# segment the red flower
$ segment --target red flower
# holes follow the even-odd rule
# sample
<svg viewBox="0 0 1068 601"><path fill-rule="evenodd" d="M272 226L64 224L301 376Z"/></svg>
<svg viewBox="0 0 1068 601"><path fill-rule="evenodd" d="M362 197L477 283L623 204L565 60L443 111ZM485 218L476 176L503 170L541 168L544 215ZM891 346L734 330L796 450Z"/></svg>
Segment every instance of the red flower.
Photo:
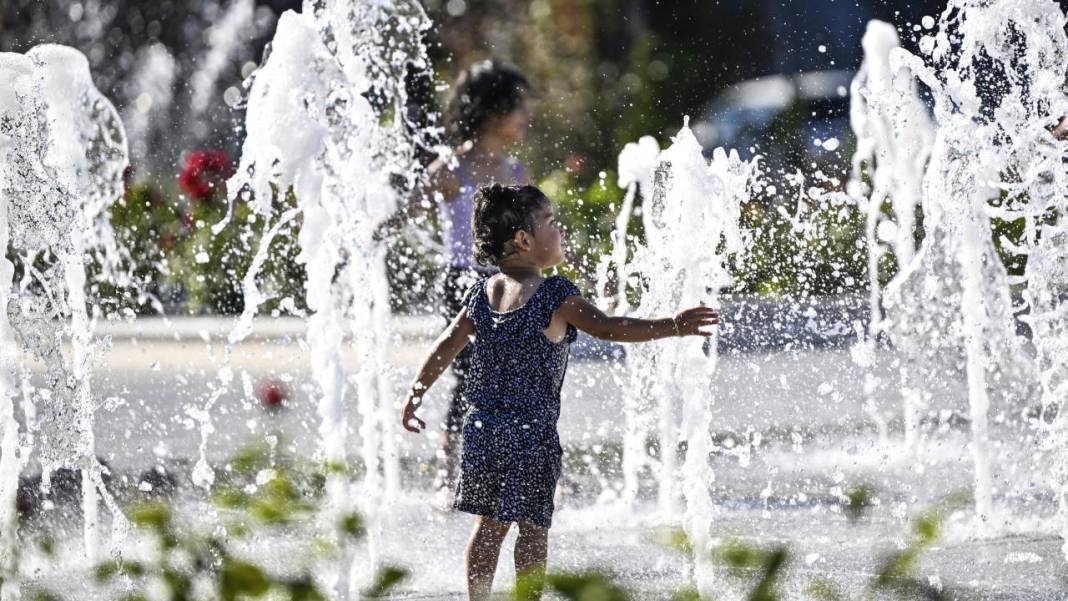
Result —
<svg viewBox="0 0 1068 601"><path fill-rule="evenodd" d="M158 244L161 249L166 250L171 250L177 246L177 238L174 234L166 233L160 236L158 240Z"/></svg>
<svg viewBox="0 0 1068 601"><path fill-rule="evenodd" d="M221 150L196 150L189 153L178 180L181 188L195 201L207 201L215 197L217 191L225 192L225 182L233 173L233 165L226 152Z"/></svg>
<svg viewBox="0 0 1068 601"><path fill-rule="evenodd" d="M580 174L584 172L586 165L586 158L577 154L571 154L565 160L565 168L570 172L576 174Z"/></svg>
<svg viewBox="0 0 1068 601"><path fill-rule="evenodd" d="M271 377L266 377L260 381L257 387L256 394L264 408L268 410L279 410L289 395L288 387L281 380Z"/></svg>

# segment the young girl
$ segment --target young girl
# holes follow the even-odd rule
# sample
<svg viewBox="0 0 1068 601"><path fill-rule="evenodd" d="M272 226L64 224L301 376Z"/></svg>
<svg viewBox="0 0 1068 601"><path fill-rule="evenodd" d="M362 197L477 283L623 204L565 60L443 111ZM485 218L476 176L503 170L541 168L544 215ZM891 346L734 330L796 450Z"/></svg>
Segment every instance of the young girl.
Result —
<svg viewBox="0 0 1068 601"><path fill-rule="evenodd" d="M605 316L561 274L546 278L540 273L563 262L562 235L548 198L534 186L492 186L476 193L473 220L475 258L482 264L496 266L501 273L485 275L470 287L451 325L439 336L411 386L401 419L406 430L420 433L427 425L415 414L425 393L462 349L473 347L464 396L473 409L466 417L456 508L478 516L467 550L468 597L472 600L488 600L502 540L513 523L520 525L515 554L516 571L539 586L544 577L549 527L552 522L552 494L560 472L562 451L556 425L569 346L580 330L608 341L639 342L672 336L711 335L702 329L720 321L716 313L704 306L686 310L671 318L643 319Z"/></svg>
<svg viewBox="0 0 1068 601"><path fill-rule="evenodd" d="M472 354L463 396L472 409L464 421L460 480L454 508L479 516L466 553L468 597L474 601L488 600L501 544L512 523L518 524L519 535L515 548L516 571L541 587L547 552L547 536L553 513L553 492L560 472L562 451L557 432L561 387L571 345L579 329L605 340L635 342L685 335L710 336L700 328L718 323L718 315L710 308L700 307L684 310L672 318L650 320L608 316L583 298L577 288L564 276L543 277L541 272L563 261L562 237L551 203L536 187L491 185L476 194L473 221L475 258L479 263L497 266L499 273L482 277L466 291L461 309L435 343L413 383L402 414L402 425L410 432L420 433L427 425L415 415L424 394L456 356L470 344Z"/></svg>
<svg viewBox="0 0 1068 601"><path fill-rule="evenodd" d="M453 85L444 114L445 141L453 150L455 163L440 159L429 165L429 187L412 196L410 205L386 222L380 235L398 229L432 204L436 206L444 248L440 286L442 314L446 323L450 322L463 305L463 294L477 277L495 272L491 267L475 265L471 258L473 201L478 181L518 182L524 179L522 165L511 156L514 149L524 140L530 117L525 102L529 82L517 69L494 60L485 60L472 64L461 72ZM463 400L463 390L469 362L469 351L465 350L451 363L456 382L450 400L441 438L442 461L435 479L435 505L442 509L451 505L461 427L467 408Z"/></svg>

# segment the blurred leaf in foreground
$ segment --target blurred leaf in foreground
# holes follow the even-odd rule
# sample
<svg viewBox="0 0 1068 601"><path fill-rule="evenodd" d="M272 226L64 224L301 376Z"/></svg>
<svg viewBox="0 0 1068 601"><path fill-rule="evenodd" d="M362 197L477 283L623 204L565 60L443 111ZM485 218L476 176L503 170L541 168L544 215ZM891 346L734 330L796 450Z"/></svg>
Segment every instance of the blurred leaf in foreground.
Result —
<svg viewBox="0 0 1068 601"><path fill-rule="evenodd" d="M613 582L604 574L593 572L584 572L573 574L566 573L560 574L550 574L546 576L547 587L558 593L565 599L573 601L630 601L631 597L627 591Z"/></svg>
<svg viewBox="0 0 1068 601"><path fill-rule="evenodd" d="M362 596L369 599L378 599L386 597L392 589L408 577L408 571L402 568L387 566L379 570L371 587L364 591Z"/></svg>
<svg viewBox="0 0 1068 601"><path fill-rule="evenodd" d="M871 506L873 497L872 489L866 485L861 485L847 492L847 503L845 507L846 514L850 521L854 522L858 521Z"/></svg>
<svg viewBox="0 0 1068 601"><path fill-rule="evenodd" d="M838 588L834 583L827 579L822 577L818 577L810 583L806 590L806 594L819 601L845 601L846 597L842 595Z"/></svg>
<svg viewBox="0 0 1068 601"><path fill-rule="evenodd" d="M693 555L693 546L691 541L685 530L678 528L674 528L666 533L663 542L668 548L674 549L688 556Z"/></svg>
<svg viewBox="0 0 1068 601"><path fill-rule="evenodd" d="M717 550L716 557L727 566L735 576L744 577L753 573L757 573L757 583L747 597L748 601L776 601L781 598L778 590L779 578L789 558L789 553L786 547L781 546L766 550L734 540L728 542Z"/></svg>
<svg viewBox="0 0 1068 601"><path fill-rule="evenodd" d="M270 587L270 582L265 574L258 566L232 558L228 558L224 560L219 579L220 594L223 601L234 601L240 597L259 597L266 593Z"/></svg>

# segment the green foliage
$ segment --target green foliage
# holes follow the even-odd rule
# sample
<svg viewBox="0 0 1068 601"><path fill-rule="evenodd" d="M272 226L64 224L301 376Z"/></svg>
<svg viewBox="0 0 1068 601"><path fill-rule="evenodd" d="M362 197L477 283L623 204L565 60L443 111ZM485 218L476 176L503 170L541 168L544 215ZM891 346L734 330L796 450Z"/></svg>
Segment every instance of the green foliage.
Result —
<svg viewBox="0 0 1068 601"><path fill-rule="evenodd" d="M229 463L232 469L237 473L246 475L253 474L262 469L270 467L270 446L265 442L256 442L245 446L234 454Z"/></svg>
<svg viewBox="0 0 1068 601"><path fill-rule="evenodd" d="M674 528L667 533L663 541L664 545L686 555L691 555L694 551L693 544L683 528Z"/></svg>
<svg viewBox="0 0 1068 601"><path fill-rule="evenodd" d="M695 588L685 588L675 593L672 597L672 601L702 601L700 594Z"/></svg>
<svg viewBox="0 0 1068 601"><path fill-rule="evenodd" d="M587 186L580 185L578 176L567 170L559 169L552 172L538 183L539 188L552 200L557 213L557 218L564 230L565 248L570 254L563 267L565 274L572 278L589 279L602 256L611 252L611 232L614 228L614 222L624 194L615 184L615 173L605 171L605 178L595 180Z"/></svg>
<svg viewBox="0 0 1068 601"><path fill-rule="evenodd" d="M130 512L129 516L131 523L140 528L148 530L160 538L161 542L169 547L174 545L175 540L172 525L172 519L170 507L163 503L146 503L135 506Z"/></svg>
<svg viewBox="0 0 1068 601"><path fill-rule="evenodd" d="M255 495L251 496L248 510L250 514L264 524L286 524L304 517L313 511L313 506L305 500L293 482L284 472L276 471L273 477L261 486Z"/></svg>
<svg viewBox="0 0 1068 601"><path fill-rule="evenodd" d="M316 588L310 576L305 576L298 579L286 582L283 587L288 594L291 601L326 601L326 597Z"/></svg>
<svg viewBox="0 0 1068 601"><path fill-rule="evenodd" d="M145 568L140 562L130 562L119 560L111 560L96 565L93 569L93 573L94 577L97 582L105 582L117 575L124 575L133 577L142 576L145 572Z"/></svg>
<svg viewBox="0 0 1068 601"><path fill-rule="evenodd" d="M362 593L362 597L370 599L379 599L384 598L388 595L390 591L408 577L408 571L400 568L387 566L380 569L376 576L373 585Z"/></svg>
<svg viewBox="0 0 1068 601"><path fill-rule="evenodd" d="M341 518L339 526L340 531L355 539L361 539L365 534L365 530L362 519L357 513L353 512Z"/></svg>
<svg viewBox="0 0 1068 601"><path fill-rule="evenodd" d="M880 598L886 594L899 598L946 599L952 597L948 593L931 585L916 575L917 566L922 554L938 542L945 513L962 505L966 497L954 493L933 508L916 515L910 522L910 539L904 548L887 554L879 563L867 586L863 599ZM765 549L733 540L716 549L716 558L737 577L744 578L755 574L754 585L746 596L751 601L773 601L783 598L777 587L790 557L790 550L781 546ZM852 598L843 593L838 585L823 576L811 579L806 590L808 596L823 601L847 601ZM847 493L848 503L845 510L854 524L862 518L871 504L872 492L870 487L862 484Z"/></svg>
<svg viewBox="0 0 1068 601"><path fill-rule="evenodd" d="M118 241L127 249L133 281L121 288L107 282L98 286L98 292L104 301L144 313L151 313L161 308L170 312L180 308L192 313L238 313L243 310L242 280L252 261L263 235L273 224L252 213L250 206L239 199L230 208L221 191L209 198L198 200L183 200L172 185L159 188L146 180L129 186L125 195L110 207L110 219ZM269 256L260 273L259 285L271 298L261 310L268 311L302 311L304 267L296 261L299 218L283 226L271 244ZM291 193L275 199L273 214L277 216L296 203ZM229 221L216 233L212 229L225 219L232 209ZM293 303L282 307L280 300L291 298ZM158 297L161 307L147 301Z"/></svg>
<svg viewBox="0 0 1068 601"><path fill-rule="evenodd" d="M55 554L55 540L50 536L42 536L37 541L38 548L44 555L50 557Z"/></svg>
<svg viewBox="0 0 1068 601"><path fill-rule="evenodd" d="M519 574L513 592L512 597L513 601L536 601L540 599L544 589L544 574L539 571L531 573Z"/></svg>
<svg viewBox="0 0 1068 601"><path fill-rule="evenodd" d="M819 601L843 601L847 598L842 594L834 583L827 579L820 577L812 580L806 589L806 593L810 596Z"/></svg>
<svg viewBox="0 0 1068 601"><path fill-rule="evenodd" d="M289 457L274 458L260 445L240 450L229 462L234 481L218 485L213 500L233 522L224 529L205 534L179 522L168 504L155 502L137 505L127 509L130 520L137 528L155 540L157 553L147 561L109 560L94 566L92 573L98 584L107 585L122 577L132 585L121 599L132 601L145 599L163 588L169 598L178 601L191 599L194 582L210 582L214 598L225 601L265 598L295 601L326 601L326 597L316 586L307 565L297 577L279 575L234 551L233 543L251 536L265 528L288 527L315 527L311 518L318 513L321 496L306 484L317 478L286 469L281 463ZM404 569L387 566L379 571L372 586L363 593L364 598L384 598L409 575ZM355 512L340 518L335 534L357 542L364 536L363 518ZM328 561L338 547L332 542L320 548Z"/></svg>
<svg viewBox="0 0 1068 601"><path fill-rule="evenodd" d="M780 598L778 587L780 577L790 555L785 547L776 547L770 550L765 550L733 540L718 549L716 554L719 560L727 566L737 577L744 577L752 573L757 573L756 584L747 597L751 601L775 601Z"/></svg>
<svg viewBox="0 0 1068 601"><path fill-rule="evenodd" d="M887 554L877 568L870 587L872 590L892 593L904 596L913 596L931 600L950 599L952 595L916 576L915 571L922 553L934 546L940 538L942 526L946 513L961 507L969 498L969 493L963 491L951 495L933 508L919 514L911 520L910 529L912 536L904 548Z"/></svg>
<svg viewBox="0 0 1068 601"><path fill-rule="evenodd" d="M212 499L216 506L236 515L238 519L227 526L232 535L244 535L249 526L241 520L251 518L258 526L285 526L303 521L315 512L318 499L321 495L325 476L317 471L309 471L310 466L298 467L296 458L288 454L280 454L267 444L255 443L245 446L236 452L228 463L229 479L219 483L213 488ZM276 442L274 448L282 448L286 446ZM349 519L359 520L358 516L349 516Z"/></svg>
<svg viewBox="0 0 1068 601"><path fill-rule="evenodd" d="M128 250L132 264L125 265L133 277L130 287L118 287L111 283L101 284L99 292L101 297L138 312L149 312L153 309L148 302L138 302L139 288L159 299L164 306L177 301L178 285L167 265L167 257L174 252L182 236L183 224L179 205L157 188L148 183L143 182L130 185L123 196L110 206L110 220L118 242Z"/></svg>
<svg viewBox="0 0 1068 601"><path fill-rule="evenodd" d="M221 598L225 601L234 601L240 597L259 597L265 594L271 586L271 581L261 568L250 563L228 557L222 562L222 566L219 572L219 589Z"/></svg>
<svg viewBox="0 0 1068 601"><path fill-rule="evenodd" d="M783 197L769 199L756 198L743 204L741 223L748 237L745 254L736 258L732 270L737 290L769 296L788 294L836 294L865 287L867 282L867 254L864 235L864 217L855 206L845 204L835 207L829 201L818 207L809 207L799 212L795 202L787 202Z"/></svg>
<svg viewBox="0 0 1068 601"><path fill-rule="evenodd" d="M847 494L847 503L845 506L845 512L850 521L857 522L870 507L872 503L872 489L864 484L851 490Z"/></svg>
<svg viewBox="0 0 1068 601"><path fill-rule="evenodd" d="M632 597L624 588L616 584L603 574L592 572L573 574L564 573L556 574L550 574L546 576L546 585L565 599L572 601L629 601Z"/></svg>
<svg viewBox="0 0 1068 601"><path fill-rule="evenodd" d="M883 593L903 598L947 599L948 594L927 584L915 575L918 561L924 552L937 543L944 514L950 509L960 507L967 497L955 493L935 507L914 517L909 528L913 538L904 549L889 554L880 564L867 586L862 599L880 598ZM749 601L775 601L785 598L779 587L791 557L791 550L784 546L764 548L733 538L714 550L713 559L727 568L730 574L739 579L749 579L753 583L744 596ZM576 573L551 573L541 579L536 574L518 579L512 598L516 601L528 601L539 598L543 589L551 590L565 599L576 601L629 601L633 594L604 573L587 571ZM810 597L823 601L848 601L852 598L843 593L836 583L823 576L812 578L805 590ZM846 510L854 523L864 516L872 502L872 488L862 484L847 493L848 504ZM693 545L684 531L672 530L664 539L665 545L688 554L693 552ZM706 601L695 588L686 588L671 595L672 601Z"/></svg>

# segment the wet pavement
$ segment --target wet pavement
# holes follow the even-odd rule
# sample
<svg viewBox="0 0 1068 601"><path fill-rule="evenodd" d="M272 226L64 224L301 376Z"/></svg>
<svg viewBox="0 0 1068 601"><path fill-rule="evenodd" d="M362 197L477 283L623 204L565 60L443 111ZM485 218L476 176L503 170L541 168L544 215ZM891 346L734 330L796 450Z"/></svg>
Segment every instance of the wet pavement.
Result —
<svg viewBox="0 0 1068 601"><path fill-rule="evenodd" d="M785 545L791 552L783 587L791 598L803 598L814 577L828 577L856 598L886 555L907 542L909 516L971 486L971 457L964 391L957 376L929 383L934 400L921 447L907 447L901 443L900 420L890 420L885 440L879 436L870 407L892 414L900 410L893 354L887 351L879 357L873 374L885 383L865 394L866 371L852 362L845 328L836 326L841 339L822 334L805 345L728 345L721 354L714 391L713 428L718 447L711 460L716 479L708 487L717 509L710 523L719 540L738 539L762 547ZM310 460L318 449L318 422L301 322L264 319L250 339L232 350L230 361L235 383L202 413L216 385L230 320L147 321L109 329L112 347L94 371L94 394L103 401L96 420L97 451L112 469L115 489L140 490L158 465L168 477L154 482L186 490L202 437L204 414L215 430L205 438L207 459L219 469L243 446L277 435L280 452ZM550 540L552 570L604 570L635 591L638 599L666 599L692 582L690 560L663 543L669 528L658 516L654 502L658 480L655 464L642 473L640 498L636 505L620 509L618 454L625 421L621 399L626 376L617 348L588 342L575 349L564 390L560 429L566 458L560 506ZM976 530L970 511L948 516L942 539L922 557L917 574L955 599L1068 599L1068 574L1058 535L1054 498L1047 486L1048 466L1035 433L1010 418L1022 408L997 406L992 409L997 514L984 533ZM402 460L404 493L383 519L378 551L385 561L410 568L413 574L396 599L463 599L463 549L471 522L470 516L432 510L427 489L437 437L395 434ZM398 323L389 376L398 403L439 323L435 318L406 318ZM840 510L848 489L862 484L871 488L876 503L867 517L854 525ZM427 397L423 416L432 424L440 422L450 381L446 376ZM736 598L747 584L718 566L714 571L718 598ZM286 392L280 408L268 410L259 401L258 390L268 378L281 381ZM510 587L511 551L505 551L499 569L500 590ZM358 349L346 349L348 366L355 371L361 361ZM362 423L353 406L350 431L357 433ZM360 453L357 434L348 439L353 457ZM804 317L826 334L820 315Z"/></svg>

